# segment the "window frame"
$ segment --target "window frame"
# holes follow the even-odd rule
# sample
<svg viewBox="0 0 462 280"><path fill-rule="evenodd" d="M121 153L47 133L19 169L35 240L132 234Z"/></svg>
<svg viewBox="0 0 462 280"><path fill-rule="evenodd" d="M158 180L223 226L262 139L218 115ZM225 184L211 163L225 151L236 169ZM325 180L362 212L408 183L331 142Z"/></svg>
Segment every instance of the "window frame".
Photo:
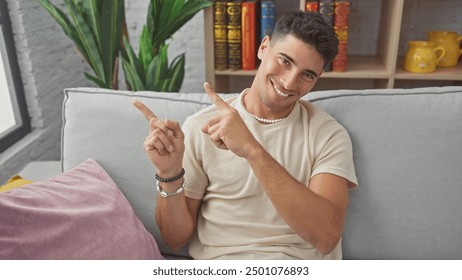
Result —
<svg viewBox="0 0 462 280"><path fill-rule="evenodd" d="M4 45L5 45L7 57L3 58L8 63L4 63L5 71L6 73L10 72L12 85L9 85L10 90L9 95L15 97L11 100L15 112L16 122L17 124L5 134L0 137L0 153L6 150L31 131L30 119L27 108L24 91L14 40L9 13L6 1L0 1L0 28L2 29Z"/></svg>

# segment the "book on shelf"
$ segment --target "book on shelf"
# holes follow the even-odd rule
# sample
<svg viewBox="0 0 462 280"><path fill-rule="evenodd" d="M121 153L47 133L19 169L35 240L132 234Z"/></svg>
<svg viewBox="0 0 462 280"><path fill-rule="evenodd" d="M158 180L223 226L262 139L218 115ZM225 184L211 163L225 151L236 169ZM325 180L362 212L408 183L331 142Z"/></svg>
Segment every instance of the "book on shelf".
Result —
<svg viewBox="0 0 462 280"><path fill-rule="evenodd" d="M275 5L274 1L270 0L261 0L261 34L260 43L266 35L271 35L274 28L275 20Z"/></svg>
<svg viewBox="0 0 462 280"><path fill-rule="evenodd" d="M334 29L336 33L339 40L339 50L338 54L335 58L332 63L332 72L342 72L346 71L347 65L347 56L348 34L348 27L349 5L349 0L338 0L334 2Z"/></svg>
<svg viewBox="0 0 462 280"><path fill-rule="evenodd" d="M213 7L213 13L214 35L214 55L215 69L220 70L224 70L228 69L228 65L227 38L227 9L226 0L215 0Z"/></svg>
<svg viewBox="0 0 462 280"><path fill-rule="evenodd" d="M309 11L318 12L319 10L319 1L315 0L317 1L306 0L305 5L305 11Z"/></svg>
<svg viewBox="0 0 462 280"><path fill-rule="evenodd" d="M319 13L323 15L327 22L333 26L334 24L334 1L332 0L319 0Z"/></svg>
<svg viewBox="0 0 462 280"><path fill-rule="evenodd" d="M260 29L258 25L260 18L260 5L259 0L245 0L242 4L242 10L241 14L242 22L242 44L241 48L242 66L242 70L255 70L257 66L257 49L260 37Z"/></svg>
<svg viewBox="0 0 462 280"><path fill-rule="evenodd" d="M319 13L324 16L325 20L333 27L334 27L334 1L332 0L319 0ZM330 64L326 64L324 68L324 72L328 72L332 71L332 63L328 63Z"/></svg>
<svg viewBox="0 0 462 280"><path fill-rule="evenodd" d="M334 26L344 26L348 27L349 9L350 11L349 7L350 5L349 0L336 0L338 1L334 1Z"/></svg>
<svg viewBox="0 0 462 280"><path fill-rule="evenodd" d="M227 35L228 57L228 69L233 70L241 70L241 41L241 8L242 0L227 0Z"/></svg>

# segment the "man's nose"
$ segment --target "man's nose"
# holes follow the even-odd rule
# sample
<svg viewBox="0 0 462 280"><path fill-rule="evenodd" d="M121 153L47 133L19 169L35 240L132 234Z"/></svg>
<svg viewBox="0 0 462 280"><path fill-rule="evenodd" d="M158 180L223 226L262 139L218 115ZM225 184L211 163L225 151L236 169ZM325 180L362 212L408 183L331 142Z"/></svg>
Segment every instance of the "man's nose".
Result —
<svg viewBox="0 0 462 280"><path fill-rule="evenodd" d="M295 72L297 71L288 71L281 79L281 83L284 87L285 89L289 90L293 90L296 88L298 76L299 75Z"/></svg>

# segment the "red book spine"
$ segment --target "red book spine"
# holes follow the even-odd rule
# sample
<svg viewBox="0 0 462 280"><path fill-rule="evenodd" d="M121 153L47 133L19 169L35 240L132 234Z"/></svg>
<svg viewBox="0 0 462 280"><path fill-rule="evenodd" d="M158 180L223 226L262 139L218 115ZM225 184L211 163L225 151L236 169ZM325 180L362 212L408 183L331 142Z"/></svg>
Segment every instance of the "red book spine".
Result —
<svg viewBox="0 0 462 280"><path fill-rule="evenodd" d="M339 52L335 59L333 60L332 65L332 71L335 72L345 72L347 68L347 42L340 42L338 47L339 51Z"/></svg>
<svg viewBox="0 0 462 280"><path fill-rule="evenodd" d="M334 26L348 26L349 6L349 1L344 0L342 1L335 1L334 4Z"/></svg>
<svg viewBox="0 0 462 280"><path fill-rule="evenodd" d="M247 1L242 3L242 42L241 56L242 58L242 70L256 70L257 52L257 28L256 24L257 18L257 11L258 1Z"/></svg>
<svg viewBox="0 0 462 280"><path fill-rule="evenodd" d="M345 72L347 69L347 56L348 34L348 27L349 5L349 1L344 0L342 1L334 1L334 29L338 37L339 41L339 52L335 59L333 60L332 65L332 72Z"/></svg>

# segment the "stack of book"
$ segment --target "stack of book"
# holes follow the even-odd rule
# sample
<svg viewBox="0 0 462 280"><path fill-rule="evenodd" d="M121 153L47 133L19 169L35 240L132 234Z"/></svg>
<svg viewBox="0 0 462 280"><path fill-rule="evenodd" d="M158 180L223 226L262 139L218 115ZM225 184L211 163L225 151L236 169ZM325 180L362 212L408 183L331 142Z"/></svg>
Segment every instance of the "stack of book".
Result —
<svg viewBox="0 0 462 280"><path fill-rule="evenodd" d="M324 71L327 72L331 71L336 72L342 72L346 71L347 65L347 54L348 32L349 1L350 0L320 0L318 1L306 0L305 5L305 10L310 11L318 12L324 16L327 22L332 25L339 39L339 52L333 62L325 66Z"/></svg>
<svg viewBox="0 0 462 280"><path fill-rule="evenodd" d="M267 35L271 35L274 25L275 15L274 0L214 0L214 33L215 65L215 70L254 70L258 67L257 50L262 39Z"/></svg>

